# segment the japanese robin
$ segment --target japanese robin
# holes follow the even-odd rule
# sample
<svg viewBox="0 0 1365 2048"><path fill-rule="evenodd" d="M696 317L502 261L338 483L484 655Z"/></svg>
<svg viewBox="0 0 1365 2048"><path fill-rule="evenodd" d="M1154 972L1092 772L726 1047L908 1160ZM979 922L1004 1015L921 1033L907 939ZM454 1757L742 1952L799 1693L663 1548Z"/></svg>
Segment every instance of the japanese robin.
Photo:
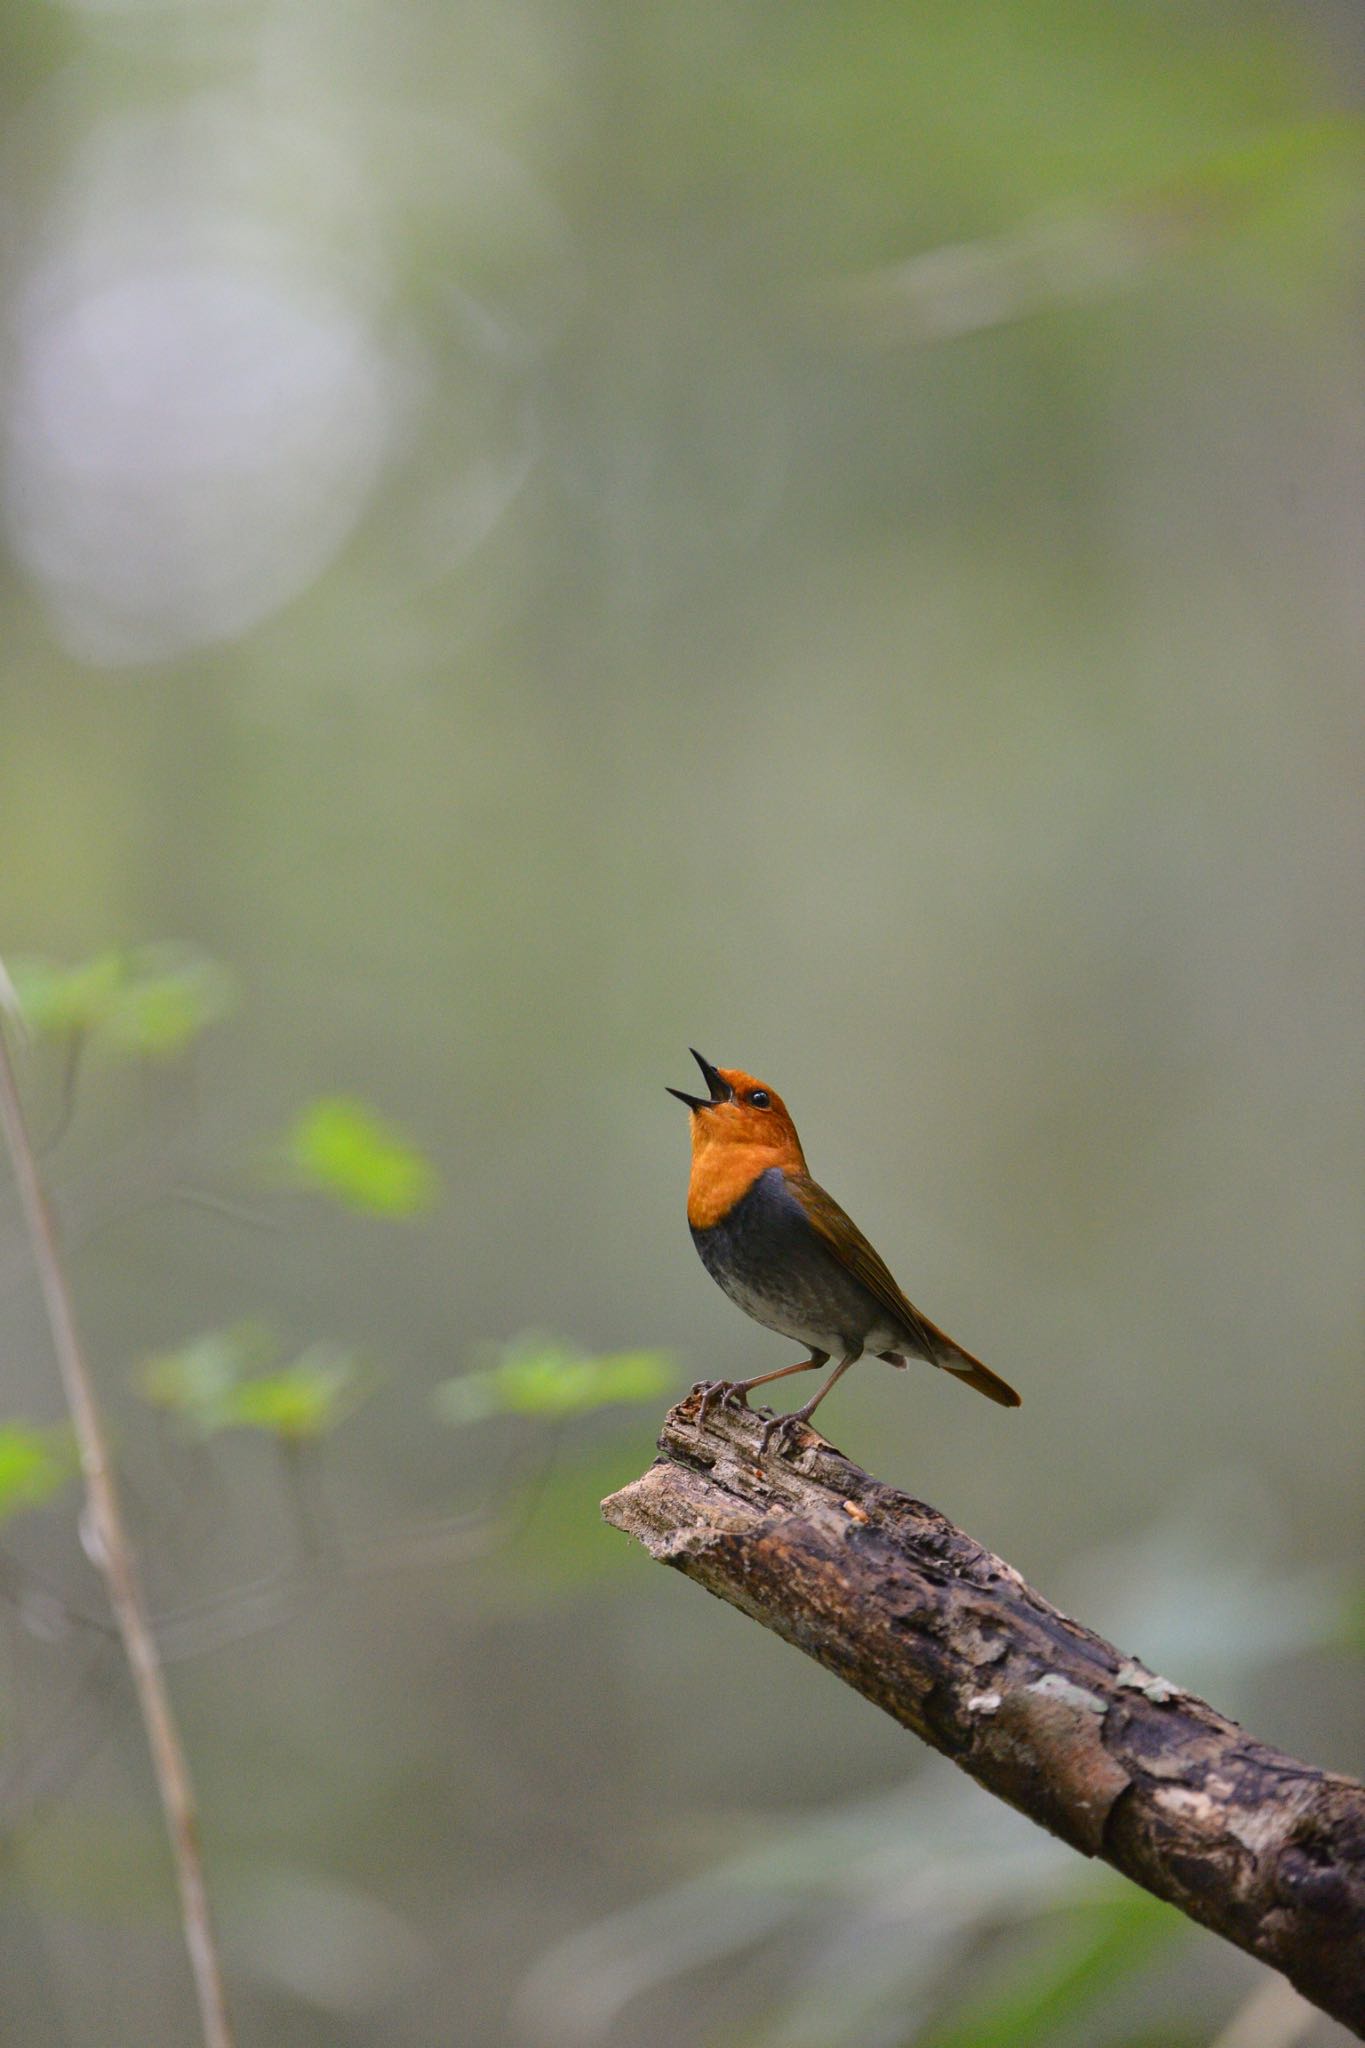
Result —
<svg viewBox="0 0 1365 2048"><path fill-rule="evenodd" d="M810 1357L744 1381L700 1382L699 1427L712 1405L746 1401L754 1387L838 1361L806 1405L764 1423L760 1454L808 1420L842 1374L867 1352L901 1369L913 1358L945 1370L1001 1405L1017 1407L1021 1398L1008 1384L926 1318L903 1294L882 1259L837 1203L809 1174L796 1128L781 1098L767 1085L742 1071L717 1068L692 1051L710 1093L707 1100L669 1089L690 1111L692 1158L687 1213L694 1243L711 1277L751 1318L809 1348Z"/></svg>

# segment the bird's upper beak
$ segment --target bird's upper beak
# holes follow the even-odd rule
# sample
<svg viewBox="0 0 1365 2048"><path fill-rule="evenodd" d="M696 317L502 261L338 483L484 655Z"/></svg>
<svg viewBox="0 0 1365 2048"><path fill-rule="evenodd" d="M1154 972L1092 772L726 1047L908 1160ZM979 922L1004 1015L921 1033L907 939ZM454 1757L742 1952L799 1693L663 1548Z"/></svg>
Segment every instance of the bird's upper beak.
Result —
<svg viewBox="0 0 1365 2048"><path fill-rule="evenodd" d="M690 1049L710 1092L708 1101L671 1088L666 1090L694 1111L701 1110L732 1099L734 1091L717 1070L694 1049Z"/></svg>

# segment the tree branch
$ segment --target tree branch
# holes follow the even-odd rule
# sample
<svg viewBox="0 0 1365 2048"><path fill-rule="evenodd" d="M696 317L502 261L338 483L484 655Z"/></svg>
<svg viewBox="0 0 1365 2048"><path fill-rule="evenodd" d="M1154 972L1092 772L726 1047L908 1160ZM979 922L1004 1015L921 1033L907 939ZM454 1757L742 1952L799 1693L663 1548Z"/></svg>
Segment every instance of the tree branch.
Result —
<svg viewBox="0 0 1365 2048"><path fill-rule="evenodd" d="M870 1477L808 1428L795 1455L758 1462L759 1420L748 1412L715 1411L699 1432L695 1396L668 1414L653 1468L602 1504L605 1518L669 1564L799 1647L1028 1817L1282 1972L1307 1999L1365 2037L1365 1786L1278 1753L1051 1606L1014 1571L931 1508Z"/></svg>
<svg viewBox="0 0 1365 2048"><path fill-rule="evenodd" d="M151 1754L176 1872L184 1933L192 1967L206 2048L232 2048L233 2039L204 1874L192 1783L124 1520L109 1449L60 1254L55 1226L45 1195L4 1030L0 1026L0 1123L10 1153L79 1454L86 1492L85 1545L103 1576L133 1682Z"/></svg>

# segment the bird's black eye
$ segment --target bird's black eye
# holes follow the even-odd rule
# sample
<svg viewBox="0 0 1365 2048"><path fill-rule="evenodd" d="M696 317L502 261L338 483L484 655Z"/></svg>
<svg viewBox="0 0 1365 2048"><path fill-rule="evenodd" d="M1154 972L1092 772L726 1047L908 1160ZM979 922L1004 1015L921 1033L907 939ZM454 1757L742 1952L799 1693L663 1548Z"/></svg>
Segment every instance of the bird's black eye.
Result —
<svg viewBox="0 0 1365 2048"><path fill-rule="evenodd" d="M764 1110L770 1106L770 1097L766 1090L757 1089L750 1092L748 1099L751 1105Z"/></svg>

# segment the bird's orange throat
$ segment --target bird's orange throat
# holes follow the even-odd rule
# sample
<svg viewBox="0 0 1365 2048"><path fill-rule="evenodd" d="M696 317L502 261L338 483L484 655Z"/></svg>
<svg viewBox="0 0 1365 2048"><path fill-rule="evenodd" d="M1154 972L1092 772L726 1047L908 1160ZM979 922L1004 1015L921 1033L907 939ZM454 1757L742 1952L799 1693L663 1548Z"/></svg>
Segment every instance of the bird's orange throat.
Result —
<svg viewBox="0 0 1365 2048"><path fill-rule="evenodd" d="M702 1110L692 1114L692 1160L687 1209L688 1221L693 1229L707 1229L723 1219L763 1172L775 1167L804 1173L805 1161L794 1132L766 1134L759 1140L728 1128L712 1113Z"/></svg>

